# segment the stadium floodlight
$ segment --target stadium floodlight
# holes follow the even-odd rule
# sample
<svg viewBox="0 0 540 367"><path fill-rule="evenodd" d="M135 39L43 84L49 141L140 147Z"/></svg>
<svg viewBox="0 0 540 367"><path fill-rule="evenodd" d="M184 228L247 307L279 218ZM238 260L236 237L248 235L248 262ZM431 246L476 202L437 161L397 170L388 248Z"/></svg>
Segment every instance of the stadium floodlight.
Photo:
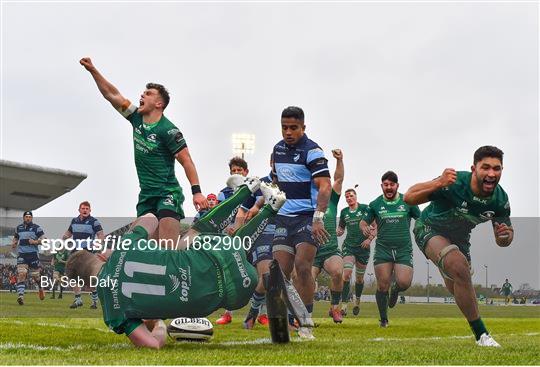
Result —
<svg viewBox="0 0 540 367"><path fill-rule="evenodd" d="M239 133L232 133L232 148L234 156L239 156L244 159L245 154L253 154L255 149L255 134Z"/></svg>

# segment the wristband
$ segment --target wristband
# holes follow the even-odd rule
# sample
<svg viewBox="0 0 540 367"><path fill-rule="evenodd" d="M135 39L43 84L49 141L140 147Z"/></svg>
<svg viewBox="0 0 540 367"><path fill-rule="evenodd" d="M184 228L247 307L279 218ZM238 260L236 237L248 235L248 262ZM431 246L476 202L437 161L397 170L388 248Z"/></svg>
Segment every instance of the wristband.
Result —
<svg viewBox="0 0 540 367"><path fill-rule="evenodd" d="M324 212L318 210L314 212L313 218L313 222L322 222L324 217Z"/></svg>
<svg viewBox="0 0 540 367"><path fill-rule="evenodd" d="M194 195L198 193L201 193L202 192L200 186L201 185L195 184L197 185L192 185L191 188L192 194Z"/></svg>

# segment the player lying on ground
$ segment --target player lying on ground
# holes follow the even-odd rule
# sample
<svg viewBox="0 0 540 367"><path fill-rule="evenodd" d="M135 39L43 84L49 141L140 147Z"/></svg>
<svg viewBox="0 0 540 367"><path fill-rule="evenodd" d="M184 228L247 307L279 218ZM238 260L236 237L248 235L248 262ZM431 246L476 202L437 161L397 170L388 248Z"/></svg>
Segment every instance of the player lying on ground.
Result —
<svg viewBox="0 0 540 367"><path fill-rule="evenodd" d="M257 282L257 272L247 261L244 249L227 248L227 243L250 237L263 220L276 214L285 201L285 196L276 188L266 185L261 187L267 203L256 217L237 231L235 237L215 234L208 235L200 234L214 231L230 214L230 208L237 206L259 187L259 179L247 179L246 185L242 185L230 199L217 206L187 232L181 239L190 246L196 243L209 244L210 250L190 248L186 251L166 250L144 250L148 239L158 230L158 219L152 214L147 214L138 219L132 231L123 237L121 241L131 240L132 244L128 251L108 251L102 254L93 254L87 251L80 251L71 256L66 266L66 274L71 278L79 277L87 284L92 276L99 278L98 294L102 305L104 322L118 334L125 333L136 346L159 348L166 343L166 327L162 319L179 317L204 317L220 308L237 309L247 305Z"/></svg>
<svg viewBox="0 0 540 367"><path fill-rule="evenodd" d="M502 173L503 152L498 148L490 146L482 146L475 152L471 172L458 172L450 168L445 169L440 177L431 181L417 184L411 187L405 195L404 200L411 206L431 201L430 205L424 209L419 220L415 224L414 232L417 244L427 258L437 265L444 279L447 288L454 295L456 303L468 321L480 346L496 347L500 346L489 334L480 317L475 291L471 281L470 232L477 224L492 220L496 244L501 247L509 246L513 239L513 230L510 219L510 207L507 194L498 183Z"/></svg>

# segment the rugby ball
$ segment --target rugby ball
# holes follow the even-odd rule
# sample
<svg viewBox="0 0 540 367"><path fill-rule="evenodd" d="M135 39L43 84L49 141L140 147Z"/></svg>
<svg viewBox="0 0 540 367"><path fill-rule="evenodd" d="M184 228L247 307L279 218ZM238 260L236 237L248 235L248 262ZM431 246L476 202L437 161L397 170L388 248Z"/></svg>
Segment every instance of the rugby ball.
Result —
<svg viewBox="0 0 540 367"><path fill-rule="evenodd" d="M202 341L209 340L213 334L213 324L206 318L195 318L181 317L172 320L167 329L169 336L176 341Z"/></svg>

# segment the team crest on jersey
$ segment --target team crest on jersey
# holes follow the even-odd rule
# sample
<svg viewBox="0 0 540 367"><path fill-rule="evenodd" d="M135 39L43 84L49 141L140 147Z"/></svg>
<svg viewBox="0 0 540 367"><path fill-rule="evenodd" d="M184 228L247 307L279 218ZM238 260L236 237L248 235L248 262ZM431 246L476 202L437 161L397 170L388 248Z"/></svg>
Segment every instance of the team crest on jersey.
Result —
<svg viewBox="0 0 540 367"><path fill-rule="evenodd" d="M157 138L156 134L150 134L149 136L148 134L147 140L153 143L156 143L156 138Z"/></svg>
<svg viewBox="0 0 540 367"><path fill-rule="evenodd" d="M484 219L485 220L489 220L493 218L495 214L493 211L486 211L481 214L480 213L480 218Z"/></svg>
<svg viewBox="0 0 540 367"><path fill-rule="evenodd" d="M403 212L407 211L407 210L403 204L401 206L400 204L396 210L398 211L402 211Z"/></svg>
<svg viewBox="0 0 540 367"><path fill-rule="evenodd" d="M300 154L295 154L293 158L294 162L298 162L300 158Z"/></svg>

